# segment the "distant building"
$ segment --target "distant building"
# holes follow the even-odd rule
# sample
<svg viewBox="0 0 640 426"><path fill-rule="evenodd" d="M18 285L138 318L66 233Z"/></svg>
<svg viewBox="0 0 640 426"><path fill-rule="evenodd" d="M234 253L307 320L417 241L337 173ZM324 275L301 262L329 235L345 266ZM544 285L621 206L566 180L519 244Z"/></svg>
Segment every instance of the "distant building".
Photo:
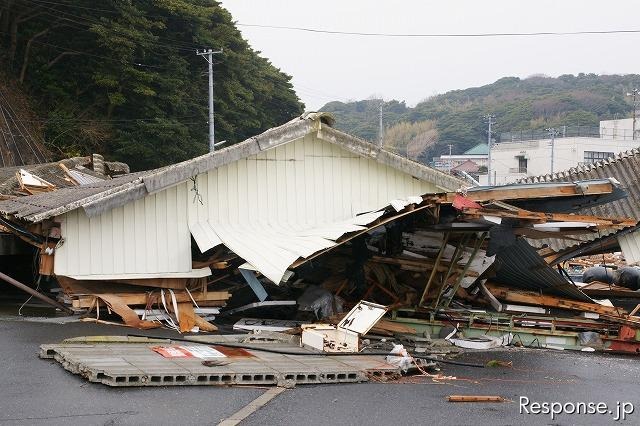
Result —
<svg viewBox="0 0 640 426"><path fill-rule="evenodd" d="M553 153L553 172L569 169L576 166L594 163L612 157L617 154L640 146L640 136L637 131L634 139L632 119L601 121L599 128L575 127L560 127L555 138ZM552 139L547 131L524 131L501 134L501 142L493 145L491 149L491 172L494 178L494 184L499 185L510 183L531 176L545 175L551 173L552 155ZM487 184L487 174L480 176L480 184Z"/></svg>
<svg viewBox="0 0 640 426"><path fill-rule="evenodd" d="M482 167L487 167L488 147L486 143L480 143L462 154L450 155L442 155L433 159L433 164L434 168L447 172L458 168L464 164L464 170L467 171L474 168L473 164L475 164L475 171Z"/></svg>

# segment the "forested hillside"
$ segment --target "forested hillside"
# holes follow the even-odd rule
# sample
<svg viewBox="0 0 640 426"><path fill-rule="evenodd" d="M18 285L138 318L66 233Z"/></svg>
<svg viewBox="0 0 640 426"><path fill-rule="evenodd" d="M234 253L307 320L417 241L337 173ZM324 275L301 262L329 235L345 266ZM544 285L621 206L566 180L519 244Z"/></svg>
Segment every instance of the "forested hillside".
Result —
<svg viewBox="0 0 640 426"><path fill-rule="evenodd" d="M541 129L552 126L598 126L598 120L631 117L632 99L625 94L640 86L640 75L611 75L579 74L578 76L564 75L557 78L534 76L525 79L507 77L485 86L454 91L431 97L411 108L398 101L383 102L383 114L386 131L385 145L403 154L414 151L417 144L425 147L419 157L421 161L428 162L433 156L448 152L448 145L453 144L453 153L459 153L487 139L486 126L481 117L486 114L496 115L495 136L499 142L500 132L531 129ZM334 113L337 119L337 127L372 141L378 138L378 122L380 100L372 99L356 102L330 102L321 109ZM411 131L407 124L412 123L414 128L416 123L427 121L426 129L432 129L429 133Z"/></svg>
<svg viewBox="0 0 640 426"><path fill-rule="evenodd" d="M205 48L222 49L223 53L215 56L215 78L216 140L240 141L302 113L303 107L292 88L290 78L249 46L234 25L230 14L213 0L3 0L0 4L0 56L4 70L30 97L49 151L58 157L100 152L110 159L126 161L135 169L151 168L206 153L208 141L207 110L208 106L207 63L194 51Z"/></svg>

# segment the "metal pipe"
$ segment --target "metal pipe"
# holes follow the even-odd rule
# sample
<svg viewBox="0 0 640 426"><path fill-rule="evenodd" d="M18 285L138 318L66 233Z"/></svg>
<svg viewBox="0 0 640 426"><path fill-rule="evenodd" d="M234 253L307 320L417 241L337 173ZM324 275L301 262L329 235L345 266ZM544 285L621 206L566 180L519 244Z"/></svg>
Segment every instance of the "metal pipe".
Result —
<svg viewBox="0 0 640 426"><path fill-rule="evenodd" d="M20 282L1 272L0 273L0 279L24 291L50 305L70 314L74 314L74 311L58 302L48 297L26 285L21 283Z"/></svg>

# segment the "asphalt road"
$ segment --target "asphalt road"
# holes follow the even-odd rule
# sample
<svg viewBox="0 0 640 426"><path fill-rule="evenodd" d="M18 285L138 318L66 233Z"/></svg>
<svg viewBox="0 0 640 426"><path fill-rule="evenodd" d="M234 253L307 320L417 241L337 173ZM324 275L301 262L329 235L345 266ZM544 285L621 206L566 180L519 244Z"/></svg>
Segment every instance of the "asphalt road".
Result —
<svg viewBox="0 0 640 426"><path fill-rule="evenodd" d="M515 349L503 351L466 353L463 357L465 361L483 363L495 359L513 361L513 368L474 368L444 365L442 373L457 379L435 381L431 378L409 378L400 383L370 383L346 385L299 386L281 394L246 419L244 425L359 425L450 424L454 425L585 424L640 424L640 358L580 353ZM59 341L64 338L84 335L125 334L131 329L120 327L82 323L59 324L22 321L5 318L0 320L0 350L2 366L0 373L0 425L200 425L215 424L244 407L266 390L257 388L179 387L151 388L114 388L90 383L66 371L54 362L37 358L39 344ZM605 402L615 413L602 415L560 415L552 420L550 415L520 414L518 400L525 395L532 402ZM499 395L514 401L503 403L450 403L445 400L450 394ZM616 401L628 401L636 405L636 412L628 415L626 422L615 422Z"/></svg>

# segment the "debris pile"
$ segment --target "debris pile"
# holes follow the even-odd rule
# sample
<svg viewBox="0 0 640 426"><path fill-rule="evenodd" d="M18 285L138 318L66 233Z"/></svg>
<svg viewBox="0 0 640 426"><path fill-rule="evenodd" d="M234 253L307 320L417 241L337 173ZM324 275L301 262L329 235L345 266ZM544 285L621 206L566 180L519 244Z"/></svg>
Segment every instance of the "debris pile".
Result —
<svg viewBox="0 0 640 426"><path fill-rule="evenodd" d="M299 337L306 351L356 354L364 348L380 347L404 363L404 348L437 353L457 348L486 349L512 345L562 349L638 352L640 348L640 321L636 292L640 285L640 272L621 266L622 257L604 256L604 274L580 282L587 260L571 261L577 256L600 254L627 245L639 226L638 218L596 214L595 209L624 199L628 194L615 178L464 188L458 179L400 157L332 128L327 114L312 113L228 148L168 167L82 184L72 169L55 166L78 184L63 188L46 175L18 172L20 195L0 202L0 224L3 230L37 248L40 275L61 287L57 299L81 313L87 321L122 321L130 327L146 329L164 326L183 333L216 331L226 325L255 334L280 332ZM112 383L142 382L142 377L113 374ZM360 325L352 313L369 309L372 317ZM256 383L281 381L274 374L264 372ZM324 381L316 373L304 375L310 382ZM201 380L224 381L224 372ZM54 355L83 367L63 354L64 347ZM194 353L182 348L162 353ZM181 372L168 382L183 381Z"/></svg>

